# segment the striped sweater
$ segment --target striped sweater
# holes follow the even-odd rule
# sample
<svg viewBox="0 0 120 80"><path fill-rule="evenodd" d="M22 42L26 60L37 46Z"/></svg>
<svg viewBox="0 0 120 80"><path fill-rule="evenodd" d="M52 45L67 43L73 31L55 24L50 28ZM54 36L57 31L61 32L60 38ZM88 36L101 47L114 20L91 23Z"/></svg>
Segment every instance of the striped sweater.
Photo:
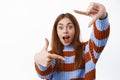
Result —
<svg viewBox="0 0 120 80"><path fill-rule="evenodd" d="M95 23L92 30L90 38L86 43L84 47L84 54L85 66L84 68L74 69L74 66L75 52L72 46L65 46L63 52L64 52L65 62L61 64L65 65L64 66L62 70L64 71L59 72L55 71L55 60L52 61L52 65L48 67L44 67L40 65L35 63L35 67L36 71L37 72L39 77L43 79L52 80L96 80L96 75L95 77L96 69L96 65L97 61L107 42L109 35L110 31L110 27L108 21L108 17L102 20L98 19Z"/></svg>

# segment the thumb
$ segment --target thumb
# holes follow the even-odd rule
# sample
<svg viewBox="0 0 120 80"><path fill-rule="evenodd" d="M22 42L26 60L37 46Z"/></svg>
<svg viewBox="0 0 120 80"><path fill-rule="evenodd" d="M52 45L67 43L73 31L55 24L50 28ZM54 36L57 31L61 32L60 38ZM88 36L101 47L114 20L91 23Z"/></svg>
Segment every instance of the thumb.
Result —
<svg viewBox="0 0 120 80"><path fill-rule="evenodd" d="M48 48L49 42L47 38L45 38L45 43L46 41L44 49L45 47L46 51Z"/></svg>
<svg viewBox="0 0 120 80"><path fill-rule="evenodd" d="M89 21L88 27L91 27L97 19L95 16L90 22Z"/></svg>

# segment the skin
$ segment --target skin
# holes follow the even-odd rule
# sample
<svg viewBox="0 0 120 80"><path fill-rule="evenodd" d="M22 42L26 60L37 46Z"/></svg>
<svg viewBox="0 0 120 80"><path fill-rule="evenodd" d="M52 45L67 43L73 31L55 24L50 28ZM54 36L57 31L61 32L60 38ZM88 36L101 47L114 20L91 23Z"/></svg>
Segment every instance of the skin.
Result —
<svg viewBox="0 0 120 80"><path fill-rule="evenodd" d="M64 18L58 22L57 29L57 33L60 40L63 45L66 46L70 45L74 37L75 31L74 25L73 24L71 20L67 18Z"/></svg>
<svg viewBox="0 0 120 80"><path fill-rule="evenodd" d="M106 11L106 10L104 6L105 5L103 5L99 3L91 2L88 7L86 11L82 11L74 10L76 13L88 16L92 18L93 19L89 22L88 27L90 27L96 20L100 18L101 19L105 18L107 14Z"/></svg>
<svg viewBox="0 0 120 80"><path fill-rule="evenodd" d="M89 5L87 10L85 11L74 10L74 12L79 14L88 16L92 18L92 19L88 25L89 28L97 19L103 19L105 18L107 14L106 15L106 10L104 6L105 5L103 5L99 3L91 2ZM61 42L64 46L69 45L70 45L74 37L74 27L72 27L72 30L68 25L68 23L71 22L69 19L65 18L60 21L59 22L57 28L57 32ZM65 58L61 56L54 54L50 54L48 51L48 47L49 43L48 39L45 39L46 43L42 50L39 52L35 54L34 59L36 63L41 65L45 67L49 67L51 65L51 61L55 59L64 60L65 60ZM65 35L69 35L70 36L70 40L66 41L68 40L64 41L62 37ZM60 29L59 27L59 23L61 23L63 28L62 30L58 30Z"/></svg>

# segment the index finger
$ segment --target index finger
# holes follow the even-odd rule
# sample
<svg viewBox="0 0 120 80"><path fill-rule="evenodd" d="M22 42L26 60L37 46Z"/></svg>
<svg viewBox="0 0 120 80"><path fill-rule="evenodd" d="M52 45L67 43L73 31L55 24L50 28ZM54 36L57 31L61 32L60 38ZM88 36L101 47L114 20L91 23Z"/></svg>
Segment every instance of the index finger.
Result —
<svg viewBox="0 0 120 80"><path fill-rule="evenodd" d="M84 11L81 11L75 10L73 11L79 14L86 15L88 16L89 13Z"/></svg>
<svg viewBox="0 0 120 80"><path fill-rule="evenodd" d="M51 54L50 53L49 58L62 60L63 60L64 62L65 58L59 55L55 54Z"/></svg>

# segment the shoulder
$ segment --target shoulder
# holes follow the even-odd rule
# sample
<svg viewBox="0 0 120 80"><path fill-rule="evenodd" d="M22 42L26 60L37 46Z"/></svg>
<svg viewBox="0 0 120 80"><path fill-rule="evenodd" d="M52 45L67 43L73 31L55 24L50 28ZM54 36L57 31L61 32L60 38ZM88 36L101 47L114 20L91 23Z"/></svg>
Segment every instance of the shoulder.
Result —
<svg viewBox="0 0 120 80"><path fill-rule="evenodd" d="M85 50L85 47L88 43L88 41L84 41L86 42L82 42L82 49Z"/></svg>

